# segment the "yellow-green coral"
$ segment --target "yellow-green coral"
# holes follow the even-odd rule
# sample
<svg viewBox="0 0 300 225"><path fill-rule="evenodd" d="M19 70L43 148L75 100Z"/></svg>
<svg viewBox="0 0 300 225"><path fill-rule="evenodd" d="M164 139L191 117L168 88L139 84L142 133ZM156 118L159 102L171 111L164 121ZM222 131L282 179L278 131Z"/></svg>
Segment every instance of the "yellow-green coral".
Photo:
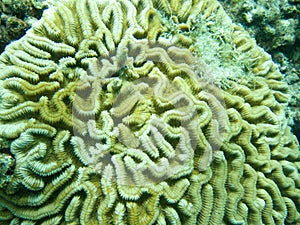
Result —
<svg viewBox="0 0 300 225"><path fill-rule="evenodd" d="M231 22L217 1L205 0L188 1L167 0L69 0L50 8L24 37L10 45L0 57L0 127L1 155L10 158L9 170L1 170L0 178L10 177L1 183L0 196L0 224L213 224L300 224L300 155L296 139L290 132L284 113L284 107L288 100L287 87L269 55L259 48L244 30Z"/></svg>

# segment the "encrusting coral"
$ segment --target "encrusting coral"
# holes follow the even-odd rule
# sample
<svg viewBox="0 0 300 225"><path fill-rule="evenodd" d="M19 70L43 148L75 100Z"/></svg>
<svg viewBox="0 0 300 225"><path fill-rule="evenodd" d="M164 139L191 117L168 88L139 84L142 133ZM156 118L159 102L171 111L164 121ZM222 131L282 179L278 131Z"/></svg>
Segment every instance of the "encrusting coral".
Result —
<svg viewBox="0 0 300 225"><path fill-rule="evenodd" d="M0 148L1 161L9 163L0 170L0 224L143 224L300 224L300 158L299 145L288 127L284 109L289 97L286 84L270 58L242 28L232 23L217 1L207 0L186 1L170 0L68 0L45 11L43 16L24 37L8 46L0 58Z"/></svg>

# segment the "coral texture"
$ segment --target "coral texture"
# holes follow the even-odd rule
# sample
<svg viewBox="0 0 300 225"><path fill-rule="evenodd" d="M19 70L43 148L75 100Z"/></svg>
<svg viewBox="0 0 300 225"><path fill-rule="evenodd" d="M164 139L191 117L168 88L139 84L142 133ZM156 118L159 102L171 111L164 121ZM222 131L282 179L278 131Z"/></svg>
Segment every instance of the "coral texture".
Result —
<svg viewBox="0 0 300 225"><path fill-rule="evenodd" d="M241 23L246 30L255 38L259 45L272 55L273 60L280 65L279 69L284 75L284 80L288 83L291 96L291 100L288 107L290 122L293 132L297 137L300 142L300 114L299 112L300 104L300 25L299 21L300 15L300 1L296 0L272 0L268 1L254 0L233 1L231 0L220 0L226 11L236 23Z"/></svg>
<svg viewBox="0 0 300 225"><path fill-rule="evenodd" d="M217 1L207 0L189 1L167 0L68 0L45 11L43 16L24 37L10 45L0 57L0 151L1 155L0 194L0 224L151 224L300 224L300 159L299 144L287 125L284 108L288 101L287 85L270 58L242 28L232 23Z"/></svg>

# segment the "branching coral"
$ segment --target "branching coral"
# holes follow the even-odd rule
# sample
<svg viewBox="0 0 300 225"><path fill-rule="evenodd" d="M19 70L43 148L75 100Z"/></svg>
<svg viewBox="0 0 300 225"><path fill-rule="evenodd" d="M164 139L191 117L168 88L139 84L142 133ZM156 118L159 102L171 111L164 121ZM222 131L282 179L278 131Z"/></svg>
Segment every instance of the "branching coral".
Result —
<svg viewBox="0 0 300 225"><path fill-rule="evenodd" d="M216 1L117 0L113 1L69 0L46 11L43 16L23 38L9 46L0 58L0 137L2 158L9 157L9 169L11 174L5 174L7 170L1 170L0 178L10 177L0 184L0 219L3 224L217 224L294 224L300 222L299 206L300 202L299 164L300 156L296 139L290 132L284 113L284 107L288 99L287 86L268 55L256 45L243 29L233 24ZM211 41L217 50L230 49L231 53L217 55L221 67L233 74L227 79L216 66L204 57L200 47L203 43L200 37L217 40ZM221 36L220 25L230 28ZM239 68L238 73L234 78L234 68ZM218 87L213 84L225 84Z"/></svg>

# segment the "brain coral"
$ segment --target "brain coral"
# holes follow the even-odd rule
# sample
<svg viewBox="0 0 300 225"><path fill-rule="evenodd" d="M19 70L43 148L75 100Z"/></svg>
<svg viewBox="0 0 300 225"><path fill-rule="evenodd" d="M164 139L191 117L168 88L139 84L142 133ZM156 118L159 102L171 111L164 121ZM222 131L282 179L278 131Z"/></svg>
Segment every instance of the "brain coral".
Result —
<svg viewBox="0 0 300 225"><path fill-rule="evenodd" d="M287 86L270 58L242 28L232 23L216 0L68 0L47 10L40 21L36 22L23 38L11 44L0 57L0 162L0 216L1 224L167 224L255 224L300 224L300 155L297 142L287 125L284 108L288 100Z"/></svg>

